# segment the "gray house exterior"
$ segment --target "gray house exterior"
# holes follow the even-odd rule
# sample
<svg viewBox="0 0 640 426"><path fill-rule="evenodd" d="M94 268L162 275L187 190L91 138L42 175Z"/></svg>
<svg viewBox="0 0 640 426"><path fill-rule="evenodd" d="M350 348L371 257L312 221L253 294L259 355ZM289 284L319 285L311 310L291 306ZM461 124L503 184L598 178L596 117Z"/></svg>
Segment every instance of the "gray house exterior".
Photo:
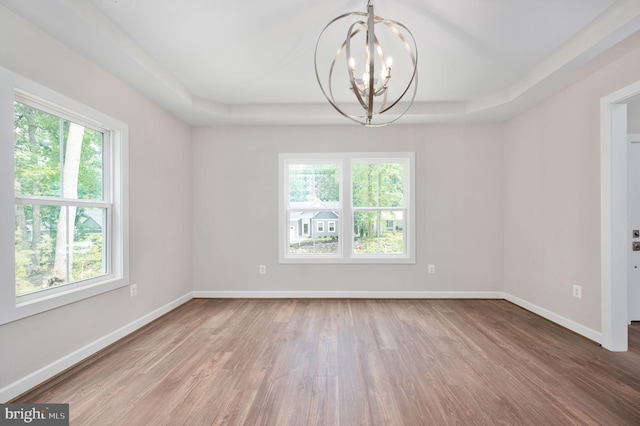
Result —
<svg viewBox="0 0 640 426"><path fill-rule="evenodd" d="M290 215L290 220L289 224L290 230L290 240L293 241L312 238L330 238L338 236L339 219L338 214L332 211L322 211L318 212L307 211L303 212L295 212Z"/></svg>

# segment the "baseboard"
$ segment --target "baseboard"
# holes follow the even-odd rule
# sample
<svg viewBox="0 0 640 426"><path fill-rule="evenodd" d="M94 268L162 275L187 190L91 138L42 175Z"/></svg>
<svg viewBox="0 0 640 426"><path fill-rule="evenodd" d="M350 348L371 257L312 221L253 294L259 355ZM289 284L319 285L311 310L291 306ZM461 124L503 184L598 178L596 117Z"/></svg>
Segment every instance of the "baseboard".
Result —
<svg viewBox="0 0 640 426"><path fill-rule="evenodd" d="M282 298L294 298L359 299L504 299L504 292L498 292L437 291L193 291L193 298L263 298L267 299Z"/></svg>
<svg viewBox="0 0 640 426"><path fill-rule="evenodd" d="M5 402L11 400L44 382L110 345L115 342L192 299L192 293L188 293L113 332L108 334L85 346L14 382L1 389L0 390L0 401Z"/></svg>
<svg viewBox="0 0 640 426"><path fill-rule="evenodd" d="M596 331L559 315L546 309L507 293L504 294L504 299L557 324L600 344L602 339L602 335L601 332Z"/></svg>
<svg viewBox="0 0 640 426"><path fill-rule="evenodd" d="M144 316L42 368L15 382L8 385L0 390L0 401L6 402L26 392L85 359L163 315L194 298L319 298L334 299L338 298L369 299L504 299L587 338L601 344L601 333L510 294L497 291L478 292L458 291L342 291L195 291L184 295Z"/></svg>
<svg viewBox="0 0 640 426"><path fill-rule="evenodd" d="M504 299L587 338L601 344L601 333L584 326L550 311L505 292L495 291L479 292L457 291L328 291L193 291L194 298L291 298L322 298L333 299L337 298L370 299Z"/></svg>

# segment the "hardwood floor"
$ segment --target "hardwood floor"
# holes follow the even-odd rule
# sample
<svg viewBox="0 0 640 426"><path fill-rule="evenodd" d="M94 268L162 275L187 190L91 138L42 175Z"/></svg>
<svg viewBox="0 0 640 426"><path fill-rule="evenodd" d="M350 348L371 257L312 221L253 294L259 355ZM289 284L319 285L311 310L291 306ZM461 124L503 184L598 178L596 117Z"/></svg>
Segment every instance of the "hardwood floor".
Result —
<svg viewBox="0 0 640 426"><path fill-rule="evenodd" d="M71 425L197 425L201 424L292 425L521 425L640 425L640 325L630 326L630 352L615 353L503 300L222 300L202 299L191 301L14 402L70 403Z"/></svg>

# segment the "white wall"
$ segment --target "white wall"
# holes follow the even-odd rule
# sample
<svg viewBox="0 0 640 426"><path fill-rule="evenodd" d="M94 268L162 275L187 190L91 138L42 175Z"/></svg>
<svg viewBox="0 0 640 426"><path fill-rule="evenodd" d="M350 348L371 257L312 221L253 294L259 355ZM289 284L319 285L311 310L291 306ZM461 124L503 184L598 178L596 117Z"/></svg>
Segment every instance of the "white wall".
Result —
<svg viewBox="0 0 640 426"><path fill-rule="evenodd" d="M130 280L138 285L138 297L130 298L126 287L83 301L8 324L0 326L0 399L9 397L29 382L28 376L42 368L49 372L64 364L58 362L66 356L149 314L191 292L191 230L190 226L191 208L191 167L190 127L180 121L121 82L52 39L0 5L0 65L124 122L129 125L130 195ZM1 206L2 214L11 213L13 206ZM47 372L41 372L38 377L45 377Z"/></svg>
<svg viewBox="0 0 640 426"><path fill-rule="evenodd" d="M623 56L612 61L593 74L542 102L504 125L504 212L505 291L513 295L595 331L601 331L600 239L600 98L640 79L640 49L636 39L635 46ZM573 298L572 284L582 285L582 299Z"/></svg>
<svg viewBox="0 0 640 426"><path fill-rule="evenodd" d="M194 290L199 291L350 291L354 292L435 291L489 292L502 290L503 257L502 246L502 146L500 126L392 126L374 129L347 125L335 127L286 127L212 128L195 129L193 135L193 220ZM415 265L318 265L278 264L278 153L330 151L414 151L416 155L416 195L417 261ZM258 275L259 263L267 266L267 275ZM436 274L427 274L427 264L436 265Z"/></svg>

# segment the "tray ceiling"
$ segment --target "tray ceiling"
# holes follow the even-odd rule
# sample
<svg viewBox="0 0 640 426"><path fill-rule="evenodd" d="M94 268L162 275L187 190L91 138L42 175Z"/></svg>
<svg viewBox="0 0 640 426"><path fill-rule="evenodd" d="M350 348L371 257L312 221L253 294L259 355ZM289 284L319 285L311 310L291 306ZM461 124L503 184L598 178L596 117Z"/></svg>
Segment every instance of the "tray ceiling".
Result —
<svg viewBox="0 0 640 426"><path fill-rule="evenodd" d="M366 1L250 0L239 2L208 0L0 0L0 3L99 65L193 125L244 124L349 124L328 105L317 84L313 66L315 42L323 27L336 16L350 11L365 11ZM413 31L418 47L419 86L414 107L398 123L457 121L501 122L578 77L593 58L640 30L640 2L629 0L455 0L379 0L373 2L377 15L402 22Z"/></svg>

